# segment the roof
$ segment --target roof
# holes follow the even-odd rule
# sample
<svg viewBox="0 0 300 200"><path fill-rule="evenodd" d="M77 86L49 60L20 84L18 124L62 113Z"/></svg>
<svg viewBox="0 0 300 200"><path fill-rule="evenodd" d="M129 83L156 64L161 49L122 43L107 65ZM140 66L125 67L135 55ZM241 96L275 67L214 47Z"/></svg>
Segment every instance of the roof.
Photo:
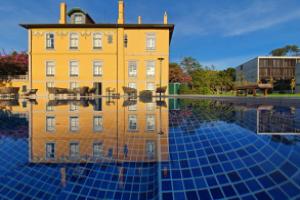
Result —
<svg viewBox="0 0 300 200"><path fill-rule="evenodd" d="M26 29L43 28L116 28L135 29L169 29L170 33L170 41L171 41L173 34L175 25L173 24L21 24L19 25Z"/></svg>
<svg viewBox="0 0 300 200"><path fill-rule="evenodd" d="M300 57L298 56L258 56L257 59L300 59Z"/></svg>

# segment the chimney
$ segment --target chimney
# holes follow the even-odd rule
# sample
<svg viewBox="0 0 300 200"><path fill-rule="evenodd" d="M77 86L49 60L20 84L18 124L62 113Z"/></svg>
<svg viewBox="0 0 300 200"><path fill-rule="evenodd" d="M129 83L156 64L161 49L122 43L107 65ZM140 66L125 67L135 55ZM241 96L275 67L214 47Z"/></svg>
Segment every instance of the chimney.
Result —
<svg viewBox="0 0 300 200"><path fill-rule="evenodd" d="M164 24L168 24L168 16L166 11L164 14Z"/></svg>
<svg viewBox="0 0 300 200"><path fill-rule="evenodd" d="M65 2L62 2L60 5L60 17L59 24L66 24L67 20L67 6Z"/></svg>
<svg viewBox="0 0 300 200"><path fill-rule="evenodd" d="M118 5L118 10L119 8L118 15L118 24L124 24L124 1L123 0L119 0Z"/></svg>
<svg viewBox="0 0 300 200"><path fill-rule="evenodd" d="M142 24L142 17L140 16L138 16L138 24Z"/></svg>

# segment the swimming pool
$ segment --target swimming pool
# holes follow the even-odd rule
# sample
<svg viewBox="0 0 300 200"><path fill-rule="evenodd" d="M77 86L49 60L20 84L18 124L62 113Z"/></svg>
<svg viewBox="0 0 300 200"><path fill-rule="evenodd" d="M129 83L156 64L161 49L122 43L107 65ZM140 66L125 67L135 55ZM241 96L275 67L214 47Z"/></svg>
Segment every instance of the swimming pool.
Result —
<svg viewBox="0 0 300 200"><path fill-rule="evenodd" d="M278 104L272 102L263 104L257 103L222 100L166 99L162 101L131 101L120 99L102 99L88 100L55 100L39 99L35 101L0 101L0 199L146 199L299 199L300 197L300 105Z"/></svg>

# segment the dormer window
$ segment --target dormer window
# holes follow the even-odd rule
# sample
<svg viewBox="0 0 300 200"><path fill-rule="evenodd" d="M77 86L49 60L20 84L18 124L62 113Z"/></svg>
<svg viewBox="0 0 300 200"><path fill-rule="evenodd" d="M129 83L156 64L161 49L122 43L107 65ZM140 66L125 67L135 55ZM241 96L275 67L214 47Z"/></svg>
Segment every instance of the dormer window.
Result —
<svg viewBox="0 0 300 200"><path fill-rule="evenodd" d="M84 16L81 14L74 14L74 24L84 24Z"/></svg>
<svg viewBox="0 0 300 200"><path fill-rule="evenodd" d="M73 24L93 24L95 23L93 19L89 16L90 15L79 8L75 8L71 9L68 13L69 18L70 16L70 23Z"/></svg>

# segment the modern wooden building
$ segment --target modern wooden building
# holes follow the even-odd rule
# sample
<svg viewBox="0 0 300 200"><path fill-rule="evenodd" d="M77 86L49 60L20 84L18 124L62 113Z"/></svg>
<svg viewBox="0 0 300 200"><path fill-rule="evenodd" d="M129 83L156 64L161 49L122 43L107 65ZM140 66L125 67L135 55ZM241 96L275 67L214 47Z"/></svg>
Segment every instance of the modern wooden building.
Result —
<svg viewBox="0 0 300 200"><path fill-rule="evenodd" d="M249 61L236 67L237 72L236 73L238 81L246 81L252 83L259 83L257 82L267 83L272 82L280 84L284 84L289 85L291 80L296 78L296 65L300 63L300 57L284 57L264 56L260 56Z"/></svg>

